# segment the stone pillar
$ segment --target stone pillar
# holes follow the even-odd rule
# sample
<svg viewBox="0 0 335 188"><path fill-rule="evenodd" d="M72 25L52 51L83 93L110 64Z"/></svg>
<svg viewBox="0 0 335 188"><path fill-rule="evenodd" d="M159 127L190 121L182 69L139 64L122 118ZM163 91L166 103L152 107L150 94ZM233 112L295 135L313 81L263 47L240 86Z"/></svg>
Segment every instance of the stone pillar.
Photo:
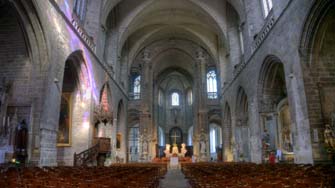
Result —
<svg viewBox="0 0 335 188"><path fill-rule="evenodd" d="M226 161L231 161L233 160L232 145L232 140L233 136L231 135L232 133L232 123L230 117L226 117L224 116L228 114L223 114L222 117L224 117L222 122L223 128L222 134L223 138L223 160Z"/></svg>
<svg viewBox="0 0 335 188"><path fill-rule="evenodd" d="M292 131L294 139L294 145L295 163L308 164L313 164L312 146L311 139L310 131L310 127L307 115L307 107L303 105L302 97L304 90L302 87L303 83L299 83L295 75L291 74L289 77L289 100L291 108L291 115L293 113L292 120L294 123L292 127Z"/></svg>
<svg viewBox="0 0 335 188"><path fill-rule="evenodd" d="M147 131L146 135L147 134L151 139L148 144L149 152L148 157L152 157L151 158L155 157L156 152L155 151L155 146L156 142L152 142L152 140L158 140L153 137L156 135L152 117L153 92L153 81L152 74L151 55L149 50L145 49L143 52L142 57L143 65L142 63L141 85L141 91L145 91L146 92L141 92L141 106L140 127L140 134L144 134L144 130L146 129Z"/></svg>
<svg viewBox="0 0 335 188"><path fill-rule="evenodd" d="M260 121L258 110L257 105L257 96L253 98L251 98L250 103L248 107L248 113L251 114L247 117L249 117L248 122L249 125L248 125L250 133L250 156L251 162L257 163L261 163L262 161L262 144L261 140Z"/></svg>
<svg viewBox="0 0 335 188"><path fill-rule="evenodd" d="M57 166L57 146L56 148L57 139L58 125L60 105L61 94L62 82L57 83L53 82L55 77L51 75L48 79L49 84L46 90L46 94L44 98L44 103L41 117L40 128L40 155L39 166Z"/></svg>
<svg viewBox="0 0 335 188"><path fill-rule="evenodd" d="M196 51L196 64L197 62L196 71L196 75L200 75L198 76L197 76L195 81L196 81L195 91L197 91L197 100L198 102L196 107L197 117L197 125L195 128L195 134L197 139L195 141L193 145L194 145L194 154L199 156L200 157L204 158L203 154L201 152L200 143L205 141L200 136L206 134L208 137L208 123L207 118L208 120L207 99L206 81L207 61L207 57L204 50L200 48ZM206 157L210 155L209 146L209 142L207 141L205 142L206 148Z"/></svg>

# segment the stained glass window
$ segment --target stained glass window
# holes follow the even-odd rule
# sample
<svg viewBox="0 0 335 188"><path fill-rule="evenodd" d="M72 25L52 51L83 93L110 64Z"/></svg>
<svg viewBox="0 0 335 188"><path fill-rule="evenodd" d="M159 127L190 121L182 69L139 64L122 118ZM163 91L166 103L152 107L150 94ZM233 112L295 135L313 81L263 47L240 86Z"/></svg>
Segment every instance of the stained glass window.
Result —
<svg viewBox="0 0 335 188"><path fill-rule="evenodd" d="M141 76L139 75L140 76L135 77L133 84L133 93L134 97L133 97L136 101L136 99L140 99L141 85Z"/></svg>
<svg viewBox="0 0 335 188"><path fill-rule="evenodd" d="M207 74L207 88L208 98L211 99L216 99L217 97L217 78L215 70L209 70Z"/></svg>
<svg viewBox="0 0 335 188"><path fill-rule="evenodd" d="M272 0L262 0L263 7L264 13L264 17L267 17L273 6Z"/></svg>
<svg viewBox="0 0 335 188"><path fill-rule="evenodd" d="M179 94L177 92L173 92L175 93L172 93L171 97L172 101L172 106L179 106Z"/></svg>

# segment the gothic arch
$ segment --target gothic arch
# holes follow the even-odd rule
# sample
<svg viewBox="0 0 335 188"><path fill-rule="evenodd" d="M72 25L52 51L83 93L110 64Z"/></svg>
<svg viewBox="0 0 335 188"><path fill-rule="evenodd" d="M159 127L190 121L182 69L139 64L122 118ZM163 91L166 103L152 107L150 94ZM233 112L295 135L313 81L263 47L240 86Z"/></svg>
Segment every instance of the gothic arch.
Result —
<svg viewBox="0 0 335 188"><path fill-rule="evenodd" d="M111 113L113 113L114 109L113 108L113 97L111 88L108 82L107 82L105 83L104 83L100 91L99 103L103 105L105 109L106 110L110 112ZM107 107L108 109L105 108Z"/></svg>
<svg viewBox="0 0 335 188"><path fill-rule="evenodd" d="M263 64L261 68L258 84L258 94L260 110L262 112L271 112L275 111L277 104L283 99L287 97L287 93L285 76L284 65L278 57L272 55L268 55L265 59Z"/></svg>
<svg viewBox="0 0 335 188"><path fill-rule="evenodd" d="M245 116L248 116L248 99L247 95L244 90L243 87L239 87L237 94L235 110L237 117L241 118L245 118Z"/></svg>
<svg viewBox="0 0 335 188"><path fill-rule="evenodd" d="M305 20L305 23L303 27L300 42L300 52L304 61L307 65L312 63L313 55L314 55L313 50L316 40L317 35L316 35L322 24L321 24L324 19L330 11L334 9L335 3L333 0L324 0L320 1L318 0L314 0L313 6L312 6L308 15Z"/></svg>
<svg viewBox="0 0 335 188"><path fill-rule="evenodd" d="M235 137L235 146L237 158L238 158L243 161L250 161L251 159L250 144L250 136L249 115L249 111L248 98L243 88L239 87L237 95L237 97L235 109L236 116Z"/></svg>
<svg viewBox="0 0 335 188"><path fill-rule="evenodd" d="M284 65L278 57L271 55L266 57L262 66L258 83L258 94L260 117L260 129L262 133L262 148L263 154L262 159L264 163L267 157L268 159L269 150L281 150L283 157L279 160L285 161L294 160L293 145L293 131L290 107L288 100L288 96L285 77Z"/></svg>
<svg viewBox="0 0 335 188"><path fill-rule="evenodd" d="M118 152L118 156L124 160L124 161L127 160L127 142L126 144L127 138L127 134L126 115L125 106L123 102L123 100L120 100L118 104L117 117L117 125L116 130L117 134L116 143Z"/></svg>
<svg viewBox="0 0 335 188"><path fill-rule="evenodd" d="M0 76L1 82L5 78L10 87L8 95L7 102L1 101L0 117L11 116L7 108L9 104L21 112L20 106L24 103L27 108L34 106L34 115L29 112L26 113L25 117L18 115L18 121L25 119L29 130L31 133L27 146L28 161L32 161L38 163L39 155L34 154L32 150L34 146L39 145L36 139L31 139L37 133L33 130L39 130L41 123L41 119L43 112L45 85L44 81L47 75L45 73L48 67L48 54L43 52L47 51L43 30L38 19L38 15L33 2L29 0L25 1L16 1L2 0L0 3L0 33L2 42L0 46L2 50L0 54L0 67L1 71ZM33 93L36 95L22 96L28 93ZM16 99L21 98L20 101ZM29 123L34 122L33 125Z"/></svg>
<svg viewBox="0 0 335 188"><path fill-rule="evenodd" d="M300 43L301 47L301 57L304 75L303 75L307 102L307 106L310 128L314 132L311 135L311 139L315 141L323 137L324 128L327 124L335 126L334 116L335 112L335 102L334 98L335 88L335 81L334 70L335 66L334 59L335 41L334 43L335 29L335 2L331 0L324 0L322 1L314 1L313 5L306 19L302 34ZM328 160L325 152L323 151L326 146L324 141L317 141L317 144L312 145L313 153L318 153L314 156L314 160Z"/></svg>

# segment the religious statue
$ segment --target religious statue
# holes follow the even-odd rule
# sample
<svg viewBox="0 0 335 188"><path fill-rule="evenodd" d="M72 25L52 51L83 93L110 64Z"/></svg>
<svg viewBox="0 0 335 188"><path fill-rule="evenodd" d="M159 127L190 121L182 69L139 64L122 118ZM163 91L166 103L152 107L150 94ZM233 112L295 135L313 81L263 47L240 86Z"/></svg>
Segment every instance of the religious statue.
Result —
<svg viewBox="0 0 335 188"><path fill-rule="evenodd" d="M147 154L148 152L148 145L147 141L145 141L143 142L143 146L142 150L144 154Z"/></svg>
<svg viewBox="0 0 335 188"><path fill-rule="evenodd" d="M270 141L270 136L266 129L265 129L262 135L262 140L263 142L268 144Z"/></svg>
<svg viewBox="0 0 335 188"><path fill-rule="evenodd" d="M166 149L164 151L166 157L170 157L170 149L171 145L170 144L166 144Z"/></svg>
<svg viewBox="0 0 335 188"><path fill-rule="evenodd" d="M200 141L200 153L202 154L206 153L206 143L204 141Z"/></svg>
<svg viewBox="0 0 335 188"><path fill-rule="evenodd" d="M288 127L284 127L282 131L283 145L283 147L286 151L291 152L293 151L293 149L291 141L291 135L290 131Z"/></svg>
<svg viewBox="0 0 335 188"><path fill-rule="evenodd" d="M335 136L334 129L333 131L329 124L326 124L325 127L326 127L324 131L325 144L329 147L331 148L329 149L335 149Z"/></svg>
<svg viewBox="0 0 335 188"><path fill-rule="evenodd" d="M185 157L185 155L187 152L186 148L186 144L184 143L182 143L181 146L182 146L181 151L182 156Z"/></svg>
<svg viewBox="0 0 335 188"><path fill-rule="evenodd" d="M146 161L149 160L149 145L151 140L151 136L147 133L147 129L145 128L143 132L143 134L141 134L139 139L141 147L140 148L140 155L142 159L142 160Z"/></svg>

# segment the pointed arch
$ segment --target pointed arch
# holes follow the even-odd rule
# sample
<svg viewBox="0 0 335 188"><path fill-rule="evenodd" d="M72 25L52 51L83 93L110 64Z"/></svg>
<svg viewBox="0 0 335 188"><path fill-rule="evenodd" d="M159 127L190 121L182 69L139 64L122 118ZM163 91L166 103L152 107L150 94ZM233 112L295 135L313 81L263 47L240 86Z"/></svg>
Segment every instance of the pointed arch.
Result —
<svg viewBox="0 0 335 188"><path fill-rule="evenodd" d="M246 94L244 89L241 87L239 87L237 95L236 106L236 111L235 109L236 117L235 135L236 153L237 155L240 160L245 161L250 161L251 157L250 146L250 138L249 113L249 109L248 98Z"/></svg>

